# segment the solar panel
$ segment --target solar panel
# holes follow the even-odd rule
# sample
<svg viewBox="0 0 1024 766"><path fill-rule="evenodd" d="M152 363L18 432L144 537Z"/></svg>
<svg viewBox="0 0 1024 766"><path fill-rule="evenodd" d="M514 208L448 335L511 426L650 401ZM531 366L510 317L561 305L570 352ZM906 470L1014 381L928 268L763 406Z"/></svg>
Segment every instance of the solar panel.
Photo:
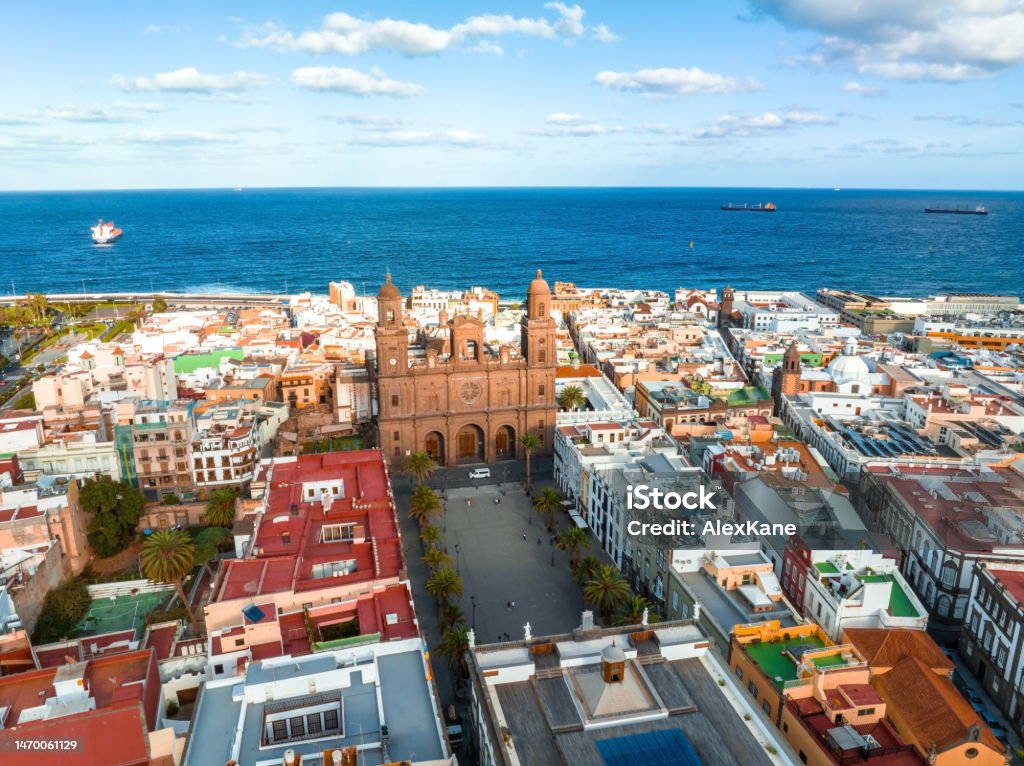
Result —
<svg viewBox="0 0 1024 766"><path fill-rule="evenodd" d="M255 605L251 604L242 609L242 615L252 623L257 623L265 617L265 613Z"/></svg>
<svg viewBox="0 0 1024 766"><path fill-rule="evenodd" d="M704 766L702 761L685 735L679 728L663 730L595 741L599 752L606 766Z"/></svg>

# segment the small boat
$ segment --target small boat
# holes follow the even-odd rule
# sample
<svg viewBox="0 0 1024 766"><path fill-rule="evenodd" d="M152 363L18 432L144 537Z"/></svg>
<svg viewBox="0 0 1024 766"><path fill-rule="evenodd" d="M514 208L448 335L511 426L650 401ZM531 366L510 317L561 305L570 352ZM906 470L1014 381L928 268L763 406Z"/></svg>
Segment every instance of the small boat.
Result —
<svg viewBox="0 0 1024 766"><path fill-rule="evenodd" d="M761 212L776 212L776 206L773 202L763 203L759 203L752 206L745 203L741 206L730 203L720 206L720 209L726 211L738 211Z"/></svg>
<svg viewBox="0 0 1024 766"><path fill-rule="evenodd" d="M95 226L91 227L91 232L92 238L95 244L111 244L117 241L123 234L122 229L116 227L113 221L105 222L101 218Z"/></svg>
<svg viewBox="0 0 1024 766"><path fill-rule="evenodd" d="M926 208L925 213L944 214L967 215L988 215L987 209L982 206L976 206L973 210L968 208L950 208L940 207Z"/></svg>

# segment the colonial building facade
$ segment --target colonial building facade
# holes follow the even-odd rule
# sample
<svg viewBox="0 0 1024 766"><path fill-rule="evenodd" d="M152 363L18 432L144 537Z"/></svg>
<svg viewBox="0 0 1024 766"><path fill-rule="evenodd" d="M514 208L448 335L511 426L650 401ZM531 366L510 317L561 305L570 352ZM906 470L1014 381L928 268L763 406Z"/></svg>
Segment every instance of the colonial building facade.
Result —
<svg viewBox="0 0 1024 766"><path fill-rule="evenodd" d="M493 350L484 343L484 322L472 316L448 317L444 310L439 313L439 333L428 336L421 334L422 345L414 355L403 316L403 297L389 276L377 295L379 316L376 331L376 390L378 409L378 442L389 464L400 464L414 451L427 451L438 465L485 463L517 458L519 437L528 432L539 437L543 445L536 453L550 453L556 414L556 323L550 316L552 295L539 270L528 288L526 310L521 323L521 345L518 353L505 344Z"/></svg>

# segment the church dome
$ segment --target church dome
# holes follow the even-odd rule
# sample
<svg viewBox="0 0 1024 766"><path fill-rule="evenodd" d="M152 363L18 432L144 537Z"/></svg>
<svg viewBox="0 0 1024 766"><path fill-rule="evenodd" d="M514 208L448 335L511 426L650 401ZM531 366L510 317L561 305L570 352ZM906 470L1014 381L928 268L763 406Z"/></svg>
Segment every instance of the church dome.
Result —
<svg viewBox="0 0 1024 766"><path fill-rule="evenodd" d="M536 272L535 279L531 281L527 293L529 295L538 295L542 294L546 295L550 295L550 288L547 282L542 277L542 272L539 268Z"/></svg>
<svg viewBox="0 0 1024 766"><path fill-rule="evenodd" d="M385 284L381 287L377 295L377 299L401 298L401 294L398 288L392 283L390 272L386 276Z"/></svg>
<svg viewBox="0 0 1024 766"><path fill-rule="evenodd" d="M613 643L602 650L601 655L602 661L611 663L618 662L624 662L626 658L624 652Z"/></svg>
<svg viewBox="0 0 1024 766"><path fill-rule="evenodd" d="M835 383L851 382L858 382L870 384L870 369L866 361L857 354L857 340L850 338L844 347L842 355L836 358L828 365L827 370Z"/></svg>

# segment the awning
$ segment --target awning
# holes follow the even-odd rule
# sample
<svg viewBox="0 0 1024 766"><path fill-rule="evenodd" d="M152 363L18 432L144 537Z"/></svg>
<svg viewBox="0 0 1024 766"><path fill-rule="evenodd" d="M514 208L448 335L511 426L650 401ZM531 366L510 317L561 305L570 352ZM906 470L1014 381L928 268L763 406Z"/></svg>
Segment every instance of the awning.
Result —
<svg viewBox="0 0 1024 766"><path fill-rule="evenodd" d="M586 522L579 513L572 509L568 509L568 513L570 517L576 524L580 528L587 529L588 527Z"/></svg>

